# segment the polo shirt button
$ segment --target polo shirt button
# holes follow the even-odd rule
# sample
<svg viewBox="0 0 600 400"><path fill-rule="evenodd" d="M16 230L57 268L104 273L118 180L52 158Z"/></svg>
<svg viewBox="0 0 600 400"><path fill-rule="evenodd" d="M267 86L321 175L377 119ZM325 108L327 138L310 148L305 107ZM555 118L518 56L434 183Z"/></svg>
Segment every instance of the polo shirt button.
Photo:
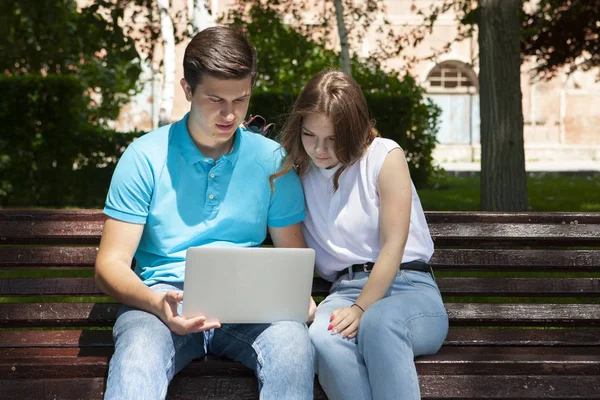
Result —
<svg viewBox="0 0 600 400"><path fill-rule="evenodd" d="M210 198L208 199L212 199L210 200L214 199L214 195L212 194L211 193L208 197Z"/></svg>
<svg viewBox="0 0 600 400"><path fill-rule="evenodd" d="M211 177L209 178L214 178L215 176L214 172L213 174L212 172L209 176Z"/></svg>
<svg viewBox="0 0 600 400"><path fill-rule="evenodd" d="M204 162L207 163L209 162L209 159L204 159Z"/></svg>

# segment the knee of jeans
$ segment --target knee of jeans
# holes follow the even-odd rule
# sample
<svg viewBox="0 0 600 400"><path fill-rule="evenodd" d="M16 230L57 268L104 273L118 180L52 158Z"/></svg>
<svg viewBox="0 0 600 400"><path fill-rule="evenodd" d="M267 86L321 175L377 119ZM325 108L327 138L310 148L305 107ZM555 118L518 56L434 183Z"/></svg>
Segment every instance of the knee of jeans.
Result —
<svg viewBox="0 0 600 400"><path fill-rule="evenodd" d="M387 331L393 331L396 336L403 336L408 334L407 330L402 319L392 317L398 313L394 313L393 307L377 302L364 312L360 320L359 331L359 336L366 337L376 337Z"/></svg>
<svg viewBox="0 0 600 400"><path fill-rule="evenodd" d="M340 339L338 335L332 335L330 331L326 328L328 327L322 325L313 323L309 330L309 336L312 343L317 354L325 354L334 351L335 345L336 340Z"/></svg>
<svg viewBox="0 0 600 400"><path fill-rule="evenodd" d="M274 324L262 334L261 342L263 342L263 352L267 352L275 362L279 361L285 364L293 363L300 364L308 363L312 366L313 355L313 351L306 325L298 322L285 321Z"/></svg>
<svg viewBox="0 0 600 400"><path fill-rule="evenodd" d="M138 310L131 310L119 316L114 328L115 350L115 354L118 358L119 364L140 365L149 368L155 365L164 365L165 361L169 359L173 352L173 339L172 334L168 327L159 319L155 316L146 312Z"/></svg>

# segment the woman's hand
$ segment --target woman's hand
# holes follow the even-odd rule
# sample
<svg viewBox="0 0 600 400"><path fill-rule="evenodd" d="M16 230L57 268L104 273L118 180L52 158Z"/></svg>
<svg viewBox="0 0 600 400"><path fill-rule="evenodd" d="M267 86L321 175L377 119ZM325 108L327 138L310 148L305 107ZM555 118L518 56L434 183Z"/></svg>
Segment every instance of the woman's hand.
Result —
<svg viewBox="0 0 600 400"><path fill-rule="evenodd" d="M352 338L356 337L363 312L359 307L354 307L345 307L334 310L330 318L330 323L328 330L333 334L337 334L339 333L342 338Z"/></svg>

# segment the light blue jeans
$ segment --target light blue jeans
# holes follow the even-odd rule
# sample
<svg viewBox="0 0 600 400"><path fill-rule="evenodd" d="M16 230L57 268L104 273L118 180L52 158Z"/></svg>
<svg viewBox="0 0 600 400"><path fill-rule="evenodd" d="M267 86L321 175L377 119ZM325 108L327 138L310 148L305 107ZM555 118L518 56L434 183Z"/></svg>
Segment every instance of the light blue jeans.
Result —
<svg viewBox="0 0 600 400"><path fill-rule="evenodd" d="M166 398L168 386L173 377L191 361L208 353L238 361L255 371L258 380L261 399L313 399L314 367L313 352L306 325L298 322L282 322L271 324L238 324L224 325L219 329L181 336L173 333L160 319L151 313L123 306L120 311L113 330L115 352L110 363L105 399L130 399L153 400ZM158 284L151 288L161 292L181 289L180 285Z"/></svg>
<svg viewBox="0 0 600 400"><path fill-rule="evenodd" d="M370 306L362 316L357 337L353 339L342 339L339 334L333 335L327 330L332 312L336 309L350 306L358 297L368 278L368 273L355 273L352 280L347 274L335 281L328 296L318 307L315 319L308 332L315 348L316 371L321 385L330 400L367 400L400 399L405 400L420 399L419 384L413 357L437 353L448 333L448 317L442 301L438 287L430 274L417 271L401 270L396 276L384 298Z"/></svg>

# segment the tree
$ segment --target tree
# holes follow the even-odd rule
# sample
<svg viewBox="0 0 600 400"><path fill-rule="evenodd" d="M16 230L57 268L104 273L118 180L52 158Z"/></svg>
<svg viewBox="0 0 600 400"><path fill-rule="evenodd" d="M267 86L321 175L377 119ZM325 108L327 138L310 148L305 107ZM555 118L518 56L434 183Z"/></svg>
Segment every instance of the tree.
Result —
<svg viewBox="0 0 600 400"><path fill-rule="evenodd" d="M157 0L156 6L160 17L160 22L161 30L163 55L162 62L162 86L158 125L161 126L171 123L171 118L175 93L175 37L173 21L169 12L169 0Z"/></svg>
<svg viewBox="0 0 600 400"><path fill-rule="evenodd" d="M341 66L343 71L349 75L352 75L352 69L349 52L349 48L348 37L345 24L344 17L344 10L342 0L334 0L338 33L340 39L341 55Z"/></svg>
<svg viewBox="0 0 600 400"><path fill-rule="evenodd" d="M100 0L99 3L108 11L128 9L131 13L131 17L121 22L126 34L136 38L142 61L151 67L154 75L161 83L161 89L152 100L159 104L158 126L171 123L172 112L175 93L175 85L176 57L175 46L185 39L192 36L204 28L213 24L210 17L210 13L205 0L186 0L182 9L178 10L173 9L171 0ZM161 51L161 58L155 58L157 49Z"/></svg>
<svg viewBox="0 0 600 400"><path fill-rule="evenodd" d="M310 37L328 49L332 49L331 42L334 35L338 36L340 44L340 54L342 69L348 71L354 57L359 55L363 43L368 33L372 31L378 34L376 45L365 54L360 54L361 59L379 64L391 58L399 57L408 65L415 59L403 53L403 49L411 44L411 39L394 27L386 18L386 5L384 0L310 0L306 1L288 0L235 0L233 10L227 14L247 15L252 7L270 7L289 25L305 37ZM230 19L226 16L225 21Z"/></svg>
<svg viewBox="0 0 600 400"><path fill-rule="evenodd" d="M521 53L522 57L532 57L536 65L533 70L534 75L546 79L552 79L564 66L568 74L577 69L587 70L600 67L600 25L598 21L600 13L600 2L593 0L537 0L524 2L520 0ZM418 44L431 32L440 16L449 11L454 11L458 24L458 36L449 41L442 51L447 50L451 42L463 40L474 34L478 24L478 9L480 2L469 0L444 0L425 10L421 9L416 12L426 20L424 25L410 32L414 44Z"/></svg>
<svg viewBox="0 0 600 400"><path fill-rule="evenodd" d="M243 32L257 48L259 68L255 82L253 100L249 108L269 118L269 122L283 122L296 96L312 76L326 68L339 68L340 58L338 53L325 47L321 37L282 22L288 18L274 2L255 2L249 7L232 9L222 22L230 24ZM427 184L427 179L436 171L432 164L432 151L436 144L435 136L439 120L439 108L424 97L424 91L409 74L395 71L384 71L376 59L360 59L355 53L352 57L353 76L360 85L372 107L372 111L383 136L394 139L403 146L415 185ZM276 102L270 105L269 100Z"/></svg>
<svg viewBox="0 0 600 400"><path fill-rule="evenodd" d="M427 11L419 10L419 14L425 17L426 24L412 33L416 44L422 41L433 28L438 17L448 11L453 10L459 23L459 31L456 40L461 40L474 34L475 29L479 28L480 55L482 168L481 181L482 210L520 210L526 208L526 189L525 178L520 77L516 74L515 53L519 53L522 61L525 57L532 56L536 65L532 71L534 76L549 79L553 77L564 67L569 73L577 69L586 70L600 66L600 25L597 20L600 13L600 2L589 0L540 0L523 5L523 1L510 0L500 6L500 1L480 0L476 2L469 0L447 0L433 6ZM508 24L504 29L511 37L499 36L498 17ZM490 8L500 13L496 16L489 13ZM504 51L498 47L497 43L505 43ZM497 75L504 80L495 80ZM494 82L503 82L499 86ZM516 109L517 102L521 110Z"/></svg>
<svg viewBox="0 0 600 400"><path fill-rule="evenodd" d="M188 0L188 6L187 4L188 13L189 35L192 36L199 32L201 30L207 27L214 26L215 21L209 9L207 4L207 0Z"/></svg>
<svg viewBox="0 0 600 400"><path fill-rule="evenodd" d="M123 10L115 9L108 13L102 13L98 2L78 11L75 0L24 0L19 2L5 1L0 3L0 13L2 20L0 27L0 34L4 39L0 43L0 71L11 76L22 76L32 74L52 75L76 75L88 90L86 94L89 99L89 118L92 123L106 126L108 121L116 119L122 106L126 104L137 89L137 81L141 71L140 58L133 41L123 31L118 22L123 18Z"/></svg>
<svg viewBox="0 0 600 400"><path fill-rule="evenodd" d="M519 22L520 0L480 0L479 9L479 21L480 77L481 143L481 209L491 211L527 211L527 188L524 155L522 99L520 84Z"/></svg>
<svg viewBox="0 0 600 400"><path fill-rule="evenodd" d="M521 48L523 56L533 56L536 61L535 73L547 79L554 77L565 66L569 74L577 69L586 70L600 67L600 2L592 0L540 0L538 7L524 13L524 17L521 24L522 32Z"/></svg>

